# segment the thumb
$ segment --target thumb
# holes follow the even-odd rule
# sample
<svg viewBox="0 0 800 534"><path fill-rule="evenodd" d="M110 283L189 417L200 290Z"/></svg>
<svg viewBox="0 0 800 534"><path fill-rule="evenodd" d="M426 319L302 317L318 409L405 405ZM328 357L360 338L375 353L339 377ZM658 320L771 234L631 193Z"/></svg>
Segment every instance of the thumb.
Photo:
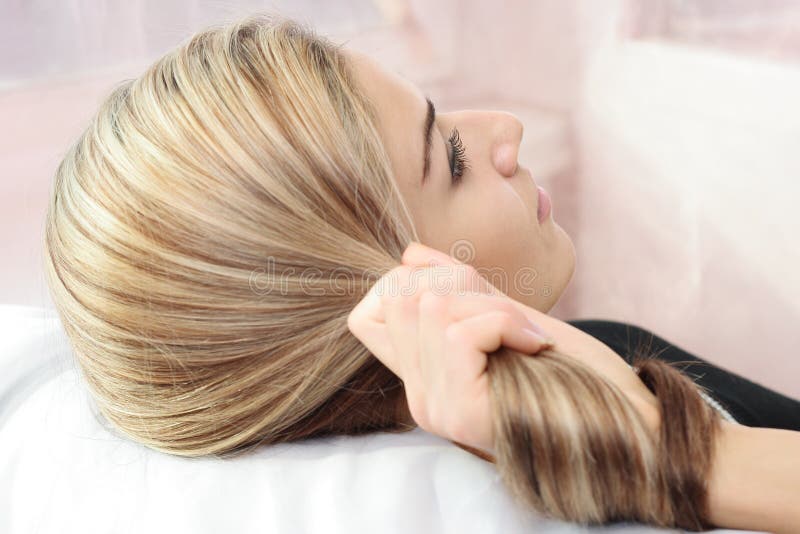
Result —
<svg viewBox="0 0 800 534"><path fill-rule="evenodd" d="M412 241L407 247L404 252L401 259L403 264L411 266L451 265L458 265L462 263L449 255L431 247L426 246L421 243Z"/></svg>

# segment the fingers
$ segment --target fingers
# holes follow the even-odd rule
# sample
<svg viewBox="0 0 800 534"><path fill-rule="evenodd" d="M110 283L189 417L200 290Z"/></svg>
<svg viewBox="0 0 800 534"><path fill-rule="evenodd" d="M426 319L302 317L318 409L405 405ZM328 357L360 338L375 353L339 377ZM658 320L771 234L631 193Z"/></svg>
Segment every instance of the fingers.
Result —
<svg viewBox="0 0 800 534"><path fill-rule="evenodd" d="M552 345L552 340L531 318L526 312L526 308L507 296L475 293L460 290L454 285L447 286L436 281L431 269L398 266L379 279L351 312L348 318L348 328L369 350L403 380L406 373L402 366L410 366L412 373L419 364L418 360L408 360L404 354L418 354L420 348L414 343L418 338L419 310L420 296L428 292L446 299L442 305L450 322L455 322L493 310L504 312L517 330L517 334L507 340L522 352L536 353L544 346ZM525 328L540 335L539 347L528 344Z"/></svg>
<svg viewBox="0 0 800 534"><path fill-rule="evenodd" d="M405 382L409 382L409 377L414 377L420 374L418 321L420 292L418 288L419 284L415 279L419 272L406 268L399 268L392 271L395 283L390 283L380 295L381 304L383 308L389 339L394 353L401 356L393 363L399 370L398 376Z"/></svg>
<svg viewBox="0 0 800 534"><path fill-rule="evenodd" d="M491 309L457 322L448 320L448 298L428 292L421 296L419 305L420 375L409 376L407 386L410 413L419 426L425 430L448 436L456 441L488 450L493 446L490 408L488 376L486 372L488 354L503 345L525 352L534 353L543 347L540 337L533 333L526 334L512 316L503 311Z"/></svg>
<svg viewBox="0 0 800 534"><path fill-rule="evenodd" d="M459 261L445 253L417 242L411 242L407 247L401 259L403 265L431 268L433 280L446 281L456 279L458 283L458 288L464 291L472 291L480 293L506 295L503 291L493 285L472 266Z"/></svg>
<svg viewBox="0 0 800 534"><path fill-rule="evenodd" d="M471 344L469 340L460 338L451 321L448 310L448 298L427 291L421 296L419 304L419 332L420 336L419 365L420 374L414 377L409 398L409 409L417 424L423 429L475 447L490 450L493 444L490 409L488 377L485 372L488 357L485 353Z"/></svg>
<svg viewBox="0 0 800 534"><path fill-rule="evenodd" d="M544 338L529 329L529 324L525 316L513 307L505 305L502 298L487 295L445 296L426 291L420 296L417 316L419 344L415 357L415 368L409 368L404 381L408 387L409 407L413 417L423 428L432 420L441 425L445 418L437 415L435 406L427 406L425 399L449 399L453 402L474 397L485 372L487 364L487 355L503 345L526 354L534 354L551 345Z"/></svg>
<svg viewBox="0 0 800 534"><path fill-rule="evenodd" d="M463 295L447 295L449 317L456 321L491 311L497 311L504 312L519 330L527 329L532 331L540 337L539 341L544 344L552 343L551 337L537 324L530 319L509 297L490 295L473 295L467 294Z"/></svg>
<svg viewBox="0 0 800 534"><path fill-rule="evenodd" d="M411 242L404 251L401 260L403 264L408 265L428 266L433 265L458 265L463 263L445 253L417 242Z"/></svg>
<svg viewBox="0 0 800 534"><path fill-rule="evenodd" d="M419 375L409 381L410 393L407 388L410 412L419 426L427 430L431 425L429 413L435 410L435 406L427 406L429 399L443 398L441 394L434 394L447 390L443 386L444 378L442 371L445 367L442 363L447 350L444 333L449 323L446 299L437 296L432 293L424 293L420 298L418 320L419 345L418 349L419 359Z"/></svg>
<svg viewBox="0 0 800 534"><path fill-rule="evenodd" d="M350 331L365 347L396 375L402 378L399 359L394 350L389 332L385 319L385 314L381 297L382 293L388 291L386 286L387 282L382 276L370 289L348 315L347 324Z"/></svg>
<svg viewBox="0 0 800 534"><path fill-rule="evenodd" d="M525 353L534 354L549 345L541 336L529 329L521 326L519 321L513 316L503 311L492 310L463 320L450 325L448 335L481 351L488 354L497 350L503 346Z"/></svg>
<svg viewBox="0 0 800 534"><path fill-rule="evenodd" d="M349 314L347 322L349 330L375 356L403 381L409 372L404 368L409 367L412 373L418 364L417 353L417 309L419 297L427 287L427 282L420 274L421 269L401 265L384 274L370 289Z"/></svg>
<svg viewBox="0 0 800 534"><path fill-rule="evenodd" d="M541 330L505 295L470 291L469 285L452 279L454 274L475 274L471 266L448 260L448 265L440 264L429 267L400 265L382 276L348 315L348 328L372 353L403 381L411 415L421 428L469 445L486 449L492 446L488 376L486 372L488 354L503 346L533 355L548 345L547 340L535 333ZM450 287L442 287L434 279L431 272L440 267L449 267ZM423 255L411 258L415 261L431 257Z"/></svg>

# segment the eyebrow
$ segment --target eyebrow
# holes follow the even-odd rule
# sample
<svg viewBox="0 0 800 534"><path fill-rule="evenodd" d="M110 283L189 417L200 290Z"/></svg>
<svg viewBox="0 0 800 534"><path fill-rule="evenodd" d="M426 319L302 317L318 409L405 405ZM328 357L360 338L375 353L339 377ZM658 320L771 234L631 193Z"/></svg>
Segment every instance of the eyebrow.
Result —
<svg viewBox="0 0 800 534"><path fill-rule="evenodd" d="M427 103L427 111L423 127L424 147L424 152L422 184L424 184L428 176L430 165L430 158L432 142L432 129L436 116L434 104L426 94L425 99Z"/></svg>

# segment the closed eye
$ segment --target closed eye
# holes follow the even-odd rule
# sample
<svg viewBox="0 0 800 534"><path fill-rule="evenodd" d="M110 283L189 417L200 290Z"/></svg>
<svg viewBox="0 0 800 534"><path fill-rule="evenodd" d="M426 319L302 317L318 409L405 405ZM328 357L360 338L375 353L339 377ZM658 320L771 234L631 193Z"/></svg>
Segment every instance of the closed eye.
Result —
<svg viewBox="0 0 800 534"><path fill-rule="evenodd" d="M454 127L448 139L448 143L450 147L448 159L451 175L451 181L454 185L460 182L464 174L469 168L469 163L466 154L465 148L460 136L458 129Z"/></svg>

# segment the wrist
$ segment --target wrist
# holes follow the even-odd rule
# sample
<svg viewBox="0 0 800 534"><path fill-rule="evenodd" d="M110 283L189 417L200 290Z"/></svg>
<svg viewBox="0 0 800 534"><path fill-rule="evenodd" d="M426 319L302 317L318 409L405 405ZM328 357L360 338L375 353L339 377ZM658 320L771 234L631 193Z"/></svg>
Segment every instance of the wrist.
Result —
<svg viewBox="0 0 800 534"><path fill-rule="evenodd" d="M751 427L723 421L718 438L708 489L709 514L713 523L720 527L768 531L778 533L798 532L797 527L800 523L800 512L797 505L800 493L797 489L800 485L800 433L781 429Z"/></svg>

